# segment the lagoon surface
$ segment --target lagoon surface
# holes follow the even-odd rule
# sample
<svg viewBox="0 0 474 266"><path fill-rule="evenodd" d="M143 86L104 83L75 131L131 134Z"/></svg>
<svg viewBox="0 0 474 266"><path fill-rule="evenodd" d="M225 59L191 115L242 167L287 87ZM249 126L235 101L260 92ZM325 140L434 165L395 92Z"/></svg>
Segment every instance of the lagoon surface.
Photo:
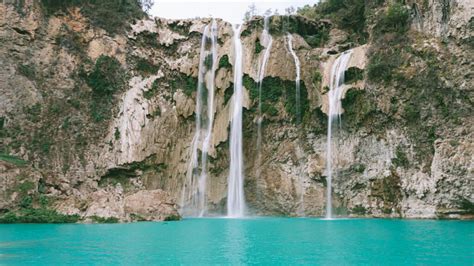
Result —
<svg viewBox="0 0 474 266"><path fill-rule="evenodd" d="M314 264L321 265L366 264L389 265L412 264L474 265L474 221L397 220L379 219L343 219L329 220L306 218L255 218L243 219L207 218L205 219L187 219L177 222L145 222L128 224L28 224L0 225L0 265L57 265L72 264L99 265L202 264Z"/></svg>

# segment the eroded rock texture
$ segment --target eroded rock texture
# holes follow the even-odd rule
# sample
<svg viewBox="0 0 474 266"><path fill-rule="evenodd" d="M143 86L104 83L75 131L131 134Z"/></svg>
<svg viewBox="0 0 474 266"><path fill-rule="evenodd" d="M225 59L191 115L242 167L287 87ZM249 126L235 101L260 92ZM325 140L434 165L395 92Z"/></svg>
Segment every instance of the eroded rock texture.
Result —
<svg viewBox="0 0 474 266"><path fill-rule="evenodd" d="M326 20L316 21L297 16L272 18L270 25L273 43L263 83L263 135L261 164L257 164L257 71L263 53L257 49L263 25L263 18L255 18L245 24L242 33L245 98L244 109L245 194L249 212L263 215L320 216L325 214L326 168L327 92L332 64L340 52L354 48L349 65L355 75L346 85L341 128L337 131L337 173L333 180L335 213L339 215L423 218L448 217L454 218L473 217L473 133L472 32L467 29L472 23L471 1L454 1L448 9L438 6L447 1L429 1L422 16L407 34L409 41L403 54L406 63L397 70L400 78L390 84L366 79L370 59L380 46L375 39L366 43L354 42L348 33ZM86 221L90 217L117 218L122 221L177 219L191 153L190 146L193 137L200 38L208 19L175 21L162 19L136 20L125 33L111 33L92 25L77 7L55 15L45 15L40 5L27 1L24 7L0 3L0 79L1 181L0 211L17 210L25 197L30 197L35 206L41 197L49 197L49 207L66 214L77 214ZM228 133L233 76L232 27L227 23L218 19L218 67L216 76L215 118L210 152L208 188L209 214L225 214L229 157ZM295 114L295 65L287 47L286 30L293 35L293 46L301 63L302 124L297 124ZM424 79L408 83L425 70L429 72ZM427 82L435 77L430 71L436 63L436 83ZM422 105L426 101L437 102L433 105ZM442 14L449 9L448 19Z"/></svg>

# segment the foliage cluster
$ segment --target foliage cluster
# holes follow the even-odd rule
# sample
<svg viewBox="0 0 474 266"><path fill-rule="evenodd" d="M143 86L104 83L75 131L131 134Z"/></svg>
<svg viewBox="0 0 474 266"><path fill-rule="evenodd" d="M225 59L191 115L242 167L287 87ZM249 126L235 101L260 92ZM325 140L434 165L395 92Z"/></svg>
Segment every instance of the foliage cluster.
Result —
<svg viewBox="0 0 474 266"><path fill-rule="evenodd" d="M129 22L136 19L140 19L145 16L144 10L149 10L154 2L150 0L109 0L105 1L101 0L70 0L66 1L62 0L41 0L41 3L46 14L51 15L57 12L66 10L72 7L77 7L81 8L81 13L88 18L93 25L104 29L111 34L119 33L127 29Z"/></svg>
<svg viewBox="0 0 474 266"><path fill-rule="evenodd" d="M159 66L154 64L153 63L153 62L147 59L141 57L137 59L136 64L136 70L143 75L149 75L157 73L158 69L159 71Z"/></svg>
<svg viewBox="0 0 474 266"><path fill-rule="evenodd" d="M396 166L402 167L405 168L409 168L407 167L411 164L410 163L404 150L401 146L397 146L395 153L396 157L392 159L392 163Z"/></svg>
<svg viewBox="0 0 474 266"><path fill-rule="evenodd" d="M295 81L285 80L275 77L265 77L262 82L261 95L262 113L266 114L271 117L278 115L277 103L282 100L286 111L292 118L294 122L297 122L298 112L296 102L296 86ZM253 101L258 101L259 97L259 85L253 79L246 75L243 76L243 84L249 91L250 96ZM309 108L308 94L303 81L300 85L300 111L303 117L308 112Z"/></svg>
<svg viewBox="0 0 474 266"><path fill-rule="evenodd" d="M24 166L28 164L28 162L21 159L21 158L7 154L0 153L0 160L3 161L13 164L17 166Z"/></svg>
<svg viewBox="0 0 474 266"><path fill-rule="evenodd" d="M259 40L257 39L255 43L255 54L259 54L264 48L261 44Z"/></svg>
<svg viewBox="0 0 474 266"><path fill-rule="evenodd" d="M364 76L364 72L362 69L355 67L351 67L347 69L344 74L344 83L347 84L352 84L357 82L358 81L363 80Z"/></svg>
<svg viewBox="0 0 474 266"><path fill-rule="evenodd" d="M178 73L180 74L176 74L170 82L171 89L173 93L180 88L187 96L191 96L194 91L196 91L198 81L196 77L188 76L182 73Z"/></svg>
<svg viewBox="0 0 474 266"><path fill-rule="evenodd" d="M327 25L324 25L312 20L299 16L289 15L291 16L275 16L271 18L270 31L271 34L276 36L288 33L296 33L304 38L309 45L313 47L319 47L323 45L329 38L329 29Z"/></svg>
<svg viewBox="0 0 474 266"><path fill-rule="evenodd" d="M231 68L232 66L229 61L229 59L228 55L223 55L219 61L219 68Z"/></svg>
<svg viewBox="0 0 474 266"><path fill-rule="evenodd" d="M340 28L349 32L352 38L359 42L363 42L367 39L366 24L366 11L367 1L363 0L326 0L312 6L307 5L307 6L298 9L297 14L313 19L329 19L335 23Z"/></svg>
<svg viewBox="0 0 474 266"><path fill-rule="evenodd" d="M77 215L67 215L59 213L57 211L45 208L25 208L15 212L11 211L7 213L0 217L0 223L7 223L5 224L14 223L75 223L81 218Z"/></svg>
<svg viewBox="0 0 474 266"><path fill-rule="evenodd" d="M126 79L125 72L116 58L102 55L97 60L91 73L85 75L86 84L92 88L92 100L90 106L93 119L97 122L105 120L111 116L111 106L113 101L113 97L115 93L123 89Z"/></svg>

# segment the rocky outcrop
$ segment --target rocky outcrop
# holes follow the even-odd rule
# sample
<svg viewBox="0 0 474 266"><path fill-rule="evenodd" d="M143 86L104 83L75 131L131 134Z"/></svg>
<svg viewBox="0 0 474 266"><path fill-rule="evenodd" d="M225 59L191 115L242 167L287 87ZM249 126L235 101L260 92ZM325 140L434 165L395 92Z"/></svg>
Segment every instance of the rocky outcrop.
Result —
<svg viewBox="0 0 474 266"><path fill-rule="evenodd" d="M79 215L84 221L96 221L100 219L115 219L122 222L143 221L148 221L179 220L180 216L177 210L176 204L167 193L161 190L143 190L132 193L125 193L120 185L113 188L100 189L87 195L79 195L75 198L71 197L60 203L54 208L60 212L69 215Z"/></svg>
<svg viewBox="0 0 474 266"><path fill-rule="evenodd" d="M88 222L92 217L113 218L124 221L177 219L182 200L195 126L194 122L200 39L204 26L210 23L209 19L184 20L146 19L135 22L126 34L112 34L93 26L74 7L61 16L45 16L39 7L27 4L20 13L13 5L0 3L0 43L0 78L0 114L1 146L0 155L13 156L26 164L19 166L0 159L0 211L16 210L25 196L32 196L34 206L43 197L50 199L49 207L65 214L76 214ZM322 216L325 212L326 171L327 87L332 64L339 53L350 48L355 49L348 66L354 71L354 79L346 84L341 127L336 135L338 150L337 173L333 181L335 214L347 216L430 218L460 218L472 216L473 186L472 105L470 57L464 42L450 41L444 46L439 40L436 19L430 19L430 36L410 31L409 57L403 59L408 63L398 72L404 75L394 84L375 83L366 78L375 43L355 44L347 32L325 20L315 21L297 16L272 18L271 25L273 43L263 83L264 114L261 160L257 160L257 73L263 52L257 50L264 19L255 18L244 25L242 34L245 96L244 110L245 195L250 212L263 215ZM230 24L218 19L218 67L216 75L215 119L209 157L208 200L209 214L223 214L225 209L229 160L228 135L233 75L232 29ZM445 61L439 86L446 90L436 99L442 103L411 112L409 103L432 85L426 81L420 85L403 83L431 65L430 49L436 49L436 56ZM286 29L293 35L293 47L301 63L302 123L297 125L294 112L296 67L287 47ZM464 29L470 20L464 12L470 5L456 2L448 23L450 35L463 40L470 39ZM94 79L99 61L106 58L115 79L100 78L117 86L117 90L107 91L111 87ZM424 127L418 132L409 115L424 117L429 130ZM446 112L446 116L427 116L427 111ZM442 105L450 100L459 112ZM321 33L328 34L328 40L318 41ZM19 186L26 183L26 190L19 193ZM429 3L434 11L436 3Z"/></svg>

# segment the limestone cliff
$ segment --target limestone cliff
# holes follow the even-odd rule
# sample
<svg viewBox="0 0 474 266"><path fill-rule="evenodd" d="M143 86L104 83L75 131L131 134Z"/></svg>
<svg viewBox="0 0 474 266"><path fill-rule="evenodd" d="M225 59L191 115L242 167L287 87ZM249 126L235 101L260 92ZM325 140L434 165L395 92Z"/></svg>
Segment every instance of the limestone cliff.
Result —
<svg viewBox="0 0 474 266"><path fill-rule="evenodd" d="M457 1L450 6L447 21L438 6L446 2L433 0L422 9L415 0L410 3L411 27L400 36L383 31L388 27L373 16L366 22L372 33L365 40L355 39L350 31L326 19L313 20L299 16L274 16L270 22L270 32L274 39L263 85L263 140L261 165L257 165L256 139L257 81L258 64L263 56L260 40L264 19L256 17L246 23L243 28L245 102L244 107L245 197L251 213L267 215L322 216L325 211L326 172L327 88L332 64L340 52L354 48L349 65L341 128L337 133L338 151L333 200L337 215L420 218L454 218L473 217L473 155L472 8L469 1ZM43 206L86 220L113 217L123 221L176 219L191 152L190 147L193 137L200 40L204 26L210 23L209 19L180 20L150 19L135 20L124 32L111 32L97 26L75 6L48 16L36 1L26 1L25 5L0 4L0 58L0 137L0 212ZM219 67L216 73L215 118L210 152L208 189L209 197L209 213L224 214L229 161L228 134L232 86L233 47L231 25L218 19L218 53ZM295 67L288 49L286 31L294 36L293 46L301 63L302 124L297 124L295 114ZM389 12L390 4L374 8L376 15Z"/></svg>

